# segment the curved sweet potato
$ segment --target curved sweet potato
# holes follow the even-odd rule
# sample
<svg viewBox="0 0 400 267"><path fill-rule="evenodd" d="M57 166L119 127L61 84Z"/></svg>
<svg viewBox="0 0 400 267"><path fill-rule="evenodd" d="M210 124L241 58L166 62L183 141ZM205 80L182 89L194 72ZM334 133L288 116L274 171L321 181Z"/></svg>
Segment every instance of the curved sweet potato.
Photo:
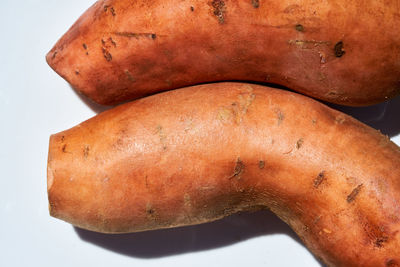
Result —
<svg viewBox="0 0 400 267"><path fill-rule="evenodd" d="M246 84L223 83L211 85L205 85L168 92L123 105L105 112L71 129L51 136L48 169L48 190L51 215L83 228L108 233L132 232L202 223L218 219L236 212L261 207L268 207L293 228L313 253L330 266L399 266L400 259L400 149L385 136L350 117L303 96L280 90Z"/></svg>
<svg viewBox="0 0 400 267"><path fill-rule="evenodd" d="M117 0L99 1L87 11L57 43L47 56L47 63L76 89L101 104L113 104L155 93L164 90L213 81L239 80L265 82L279 84L313 97L340 104L353 105L364 105L377 103L394 96L400 92L400 27L399 0L390 1L378 0L333 1L219 0L208 1L146 0L129 1Z"/></svg>

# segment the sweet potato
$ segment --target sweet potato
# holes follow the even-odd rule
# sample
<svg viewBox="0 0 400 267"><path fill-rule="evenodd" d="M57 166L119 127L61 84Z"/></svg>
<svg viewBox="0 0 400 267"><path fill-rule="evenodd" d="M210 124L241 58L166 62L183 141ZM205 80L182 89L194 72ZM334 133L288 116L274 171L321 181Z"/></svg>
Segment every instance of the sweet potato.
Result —
<svg viewBox="0 0 400 267"><path fill-rule="evenodd" d="M222 83L198 86L167 92L132 102L107 111L71 129L51 136L48 165L48 196L51 215L86 229L108 233L123 233L204 223L238 212L265 207L271 210L292 227L312 252L330 266L400 266L400 149L379 132L348 116L311 99L291 92L254 85L234 83Z"/></svg>
<svg viewBox="0 0 400 267"><path fill-rule="evenodd" d="M279 84L313 97L335 103L349 105L366 105L379 102L394 96L400 92L400 25L399 0L390 1L378 0L333 1L219 0L200 1L196 0L181 1L175 0L140 0L134 1L106 0L99 1L86 12L58 42L46 57L49 65L79 91L101 104L113 104L170 89L212 81L242 80Z"/></svg>

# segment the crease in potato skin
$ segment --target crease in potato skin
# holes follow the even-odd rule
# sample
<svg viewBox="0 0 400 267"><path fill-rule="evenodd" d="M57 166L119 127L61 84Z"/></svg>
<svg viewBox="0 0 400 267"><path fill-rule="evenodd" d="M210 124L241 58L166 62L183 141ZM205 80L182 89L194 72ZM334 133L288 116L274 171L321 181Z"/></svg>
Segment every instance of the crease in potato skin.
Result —
<svg viewBox="0 0 400 267"><path fill-rule="evenodd" d="M398 10L399 1L370 0L366 1L321 1L307 0L300 3L292 0L277 1L273 0L210 0L206 1L194 0L187 1L169 0L139 1L108 0L96 2L71 28L56 44L46 57L50 66L80 92L99 103L110 105L171 89L213 81L240 80L279 84L313 97L334 103L357 106L373 104L384 101L400 93L400 18ZM134 79L126 78L127 69ZM116 45L109 41L110 37ZM74 74L79 69L79 75Z"/></svg>
<svg viewBox="0 0 400 267"><path fill-rule="evenodd" d="M262 208L270 209L295 230L310 250L329 266L385 266L399 262L400 236L400 149L385 136L348 116L301 95L261 86L236 83L218 83L187 88L160 94L128 103L102 113L78 126L52 136L50 140L48 171L49 186L48 190L51 215L86 229L108 233L134 232L196 224L216 220L237 212ZM232 107L232 103L236 103L230 114L221 119L221 108ZM279 123L279 114L284 114L284 119Z"/></svg>

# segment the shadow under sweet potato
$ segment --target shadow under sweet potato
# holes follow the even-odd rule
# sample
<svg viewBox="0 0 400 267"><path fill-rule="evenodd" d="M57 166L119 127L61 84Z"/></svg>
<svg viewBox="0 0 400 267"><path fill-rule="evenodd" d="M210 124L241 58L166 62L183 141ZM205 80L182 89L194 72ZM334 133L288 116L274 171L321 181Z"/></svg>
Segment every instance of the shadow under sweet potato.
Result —
<svg viewBox="0 0 400 267"><path fill-rule="evenodd" d="M287 235L302 245L302 243L295 233L282 221L270 211L264 210L263 211L239 213L214 222L192 226L158 230L127 234L102 234L81 229L75 227L76 232L82 240L115 252L125 255L138 258L158 258L187 253L208 250L231 245L246 240L264 235L283 234Z"/></svg>

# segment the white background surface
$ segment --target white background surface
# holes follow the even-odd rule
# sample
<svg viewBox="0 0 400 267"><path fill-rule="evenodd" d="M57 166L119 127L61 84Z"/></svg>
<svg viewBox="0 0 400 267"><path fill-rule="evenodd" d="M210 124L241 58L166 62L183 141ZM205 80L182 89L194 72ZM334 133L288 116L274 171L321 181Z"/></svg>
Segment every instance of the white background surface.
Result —
<svg viewBox="0 0 400 267"><path fill-rule="evenodd" d="M80 99L64 80L55 74L46 64L45 55L57 40L94 1L90 0L26 0L22 1L2 0L0 22L0 126L0 160L1 164L0 193L0 266L150 266L216 266L304 266L311 267L320 265L285 224L267 212L237 215L217 222L198 226L118 236L98 234L76 229L64 222L50 217L48 213L46 186L46 171L48 140L50 134L69 128L92 116L96 113ZM400 97L386 104L361 109L343 108L347 112L390 135L400 145Z"/></svg>

